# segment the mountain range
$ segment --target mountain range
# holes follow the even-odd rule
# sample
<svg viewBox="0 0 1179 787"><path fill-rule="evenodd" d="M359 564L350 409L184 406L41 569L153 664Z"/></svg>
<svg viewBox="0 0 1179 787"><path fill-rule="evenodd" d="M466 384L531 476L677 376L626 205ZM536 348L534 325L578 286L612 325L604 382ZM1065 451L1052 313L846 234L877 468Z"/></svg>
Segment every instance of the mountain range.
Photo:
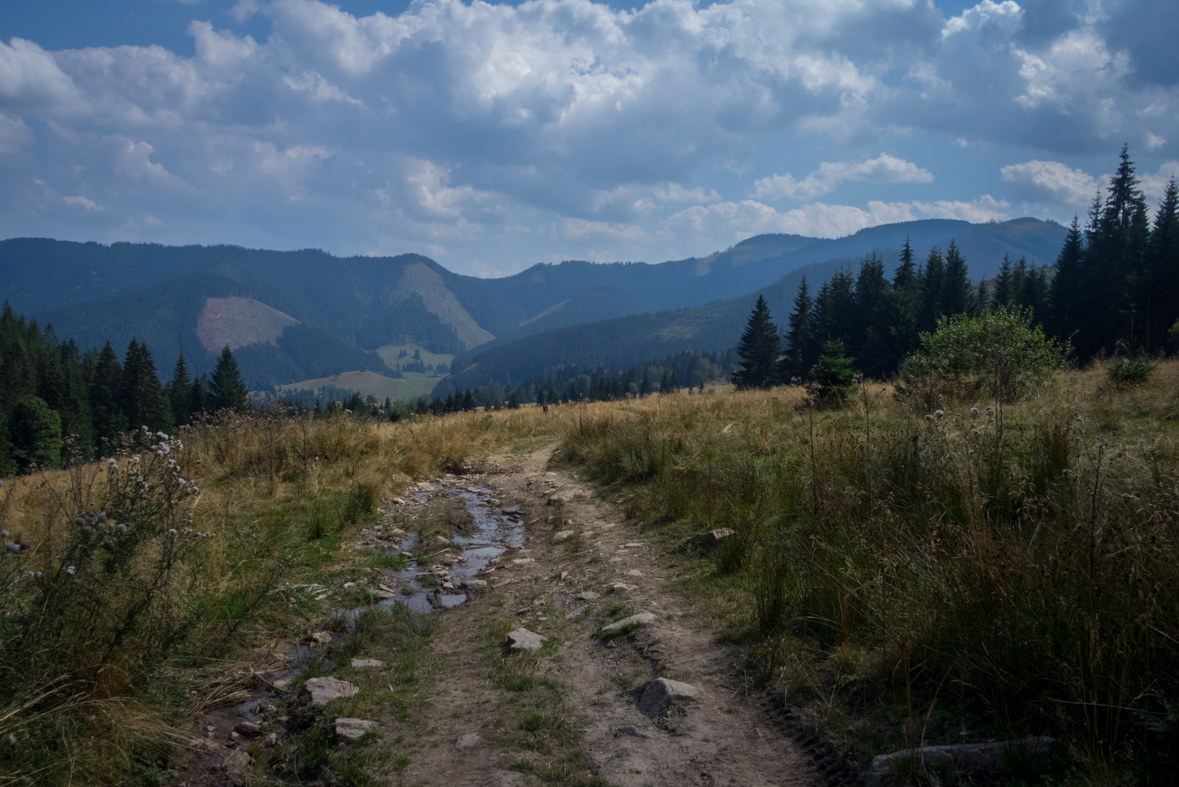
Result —
<svg viewBox="0 0 1179 787"><path fill-rule="evenodd" d="M890 271L906 238L921 258L932 248L957 242L975 280L994 276L1004 255L1040 266L1054 262L1066 230L1054 223L1025 218L999 223L977 224L952 220L930 220L877 226L837 240L778 234L751 237L720 253L657 264L568 262L535 265L511 277L484 279L456 274L421 255L339 258L319 250L280 252L228 246L182 246L118 243L108 245L28 238L0 241L0 294L14 310L52 326L59 339L73 338L82 350L108 342L121 349L134 337L148 345L164 375L181 350L197 373L210 371L222 346L232 347L248 384L257 391L359 371L391 379L402 376L390 348L417 348L453 361L441 388L482 386L493 379L504 384L564 364L628 364L686 349L723 350L735 343L753 300L762 293L783 322L802 275L815 288L841 267L855 267L867 253L880 253Z"/></svg>

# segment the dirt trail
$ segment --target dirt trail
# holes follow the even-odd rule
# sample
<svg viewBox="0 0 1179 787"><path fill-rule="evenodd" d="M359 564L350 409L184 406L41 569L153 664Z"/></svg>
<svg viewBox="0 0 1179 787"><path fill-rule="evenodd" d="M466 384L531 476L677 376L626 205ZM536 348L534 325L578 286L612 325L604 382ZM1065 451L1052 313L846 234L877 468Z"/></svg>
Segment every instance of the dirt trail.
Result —
<svg viewBox="0 0 1179 787"><path fill-rule="evenodd" d="M768 719L762 706L748 703L732 671L732 652L718 644L709 625L682 613L685 603L670 590L660 550L589 484L548 468L552 447L523 454L502 453L488 459L477 479L465 477L443 482L455 487L474 482L495 489L503 504L519 506L524 515L527 538L524 549L507 551L481 576L491 587L444 614L433 647L441 663L427 711L428 723L388 730L386 745L396 750L395 733L414 749L409 765L397 776L396 784L464 786L540 784L560 771L569 783L585 783L590 772L609 785L816 785L822 782L806 755ZM529 696L505 686L503 670L514 667L495 646L493 633L524 626L550 640L535 660L536 680L554 688L560 707L545 706L529 717L521 706ZM636 710L642 687L658 676L693 684L701 693L695 701L676 707L658 723ZM594 635L603 624L634 612L654 612L655 620L630 635L605 641ZM565 722L573 729L555 749L538 750L519 729L552 735ZM553 538L558 526L575 534L559 543Z"/></svg>

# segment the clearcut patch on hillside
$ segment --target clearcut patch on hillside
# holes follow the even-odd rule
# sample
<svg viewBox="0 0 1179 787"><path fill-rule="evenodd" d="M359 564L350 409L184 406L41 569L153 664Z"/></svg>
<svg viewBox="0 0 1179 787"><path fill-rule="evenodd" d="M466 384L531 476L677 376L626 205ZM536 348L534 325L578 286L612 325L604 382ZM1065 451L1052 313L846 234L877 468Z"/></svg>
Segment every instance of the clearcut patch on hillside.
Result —
<svg viewBox="0 0 1179 787"><path fill-rule="evenodd" d="M298 324L298 320L253 298L229 297L225 298L208 298L197 322L197 337L208 352L217 352L227 345L233 350L256 343L267 343L275 345L287 327Z"/></svg>
<svg viewBox="0 0 1179 787"><path fill-rule="evenodd" d="M413 373L407 373L404 379L389 378L374 372L362 372L352 371L326 377L302 381L285 385L276 386L276 390L280 393L302 390L316 391L325 386L332 386L351 391L360 391L362 395L374 395L381 403L386 398L397 400L415 399L424 394L428 395L440 378Z"/></svg>

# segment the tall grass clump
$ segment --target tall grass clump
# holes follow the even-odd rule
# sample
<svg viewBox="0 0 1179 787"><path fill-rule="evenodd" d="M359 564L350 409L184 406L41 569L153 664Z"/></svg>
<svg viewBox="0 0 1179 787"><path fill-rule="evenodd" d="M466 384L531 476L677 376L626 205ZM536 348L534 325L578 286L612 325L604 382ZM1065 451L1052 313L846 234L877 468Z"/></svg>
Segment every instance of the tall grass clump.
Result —
<svg viewBox="0 0 1179 787"><path fill-rule="evenodd" d="M1043 356L1045 369L1027 376L994 361L981 362L976 357L932 399L929 386L910 383L892 399L867 392L842 409L811 407L800 389L663 399L658 409L629 404L566 436L562 454L606 481L640 488L629 497L632 515L687 531L733 527L733 554L717 557L716 571L735 574L745 582L749 626L762 643L750 649L776 684L807 687L813 697L864 719L865 754L918 743L1047 733L1058 735L1090 775L1108 767L1156 778L1167 769L1164 752L1179 747L1179 441L1171 416L1179 407L1179 363L1161 363L1155 381L1126 390L1109 390L1101 370L1056 373L1059 354ZM663 457L638 475L622 471L634 456Z"/></svg>
<svg viewBox="0 0 1179 787"><path fill-rule="evenodd" d="M200 492L183 466L181 442L145 429L125 439L115 456L88 468L75 462L55 480L43 476L37 484L9 484L0 503L6 545L0 559L0 751L9 768L35 774L67 767L85 773L88 767L106 768L102 763L76 763L56 746L86 727L109 736L109 746L118 747L121 738L139 731L135 723L113 723L111 718L128 715L124 699L182 644L197 621L191 595L198 586L212 533L194 528L194 508ZM14 510L18 505L25 509L23 518Z"/></svg>

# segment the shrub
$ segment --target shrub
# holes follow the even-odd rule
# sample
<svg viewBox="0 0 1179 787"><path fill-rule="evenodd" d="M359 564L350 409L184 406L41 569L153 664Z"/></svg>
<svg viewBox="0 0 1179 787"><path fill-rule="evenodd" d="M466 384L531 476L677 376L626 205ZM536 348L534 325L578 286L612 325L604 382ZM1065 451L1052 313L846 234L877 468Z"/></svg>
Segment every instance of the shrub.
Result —
<svg viewBox="0 0 1179 787"><path fill-rule="evenodd" d="M1002 406L1025 398L1035 386L1053 373L1067 367L1069 350L1045 336L1041 327L1033 323L1031 311L1015 307L1001 307L974 317L963 315L940 319L936 332L921 334L921 347L906 360L902 368L899 391L916 396L926 409L932 409L944 397L983 391L993 401Z"/></svg>
<svg viewBox="0 0 1179 787"><path fill-rule="evenodd" d="M816 393L820 404L829 407L840 407L847 401L854 386L855 371L853 367L854 359L847 357L844 343L840 340L829 340L823 344L823 352L813 370L814 381L817 385Z"/></svg>
<svg viewBox="0 0 1179 787"><path fill-rule="evenodd" d="M1131 339L1127 340L1118 340L1113 358L1109 362L1106 369L1108 377L1118 388L1139 386L1147 383L1155 371L1156 367L1147 356L1144 350Z"/></svg>

